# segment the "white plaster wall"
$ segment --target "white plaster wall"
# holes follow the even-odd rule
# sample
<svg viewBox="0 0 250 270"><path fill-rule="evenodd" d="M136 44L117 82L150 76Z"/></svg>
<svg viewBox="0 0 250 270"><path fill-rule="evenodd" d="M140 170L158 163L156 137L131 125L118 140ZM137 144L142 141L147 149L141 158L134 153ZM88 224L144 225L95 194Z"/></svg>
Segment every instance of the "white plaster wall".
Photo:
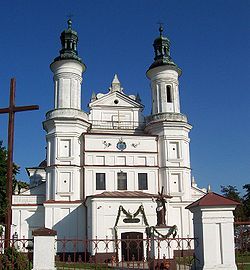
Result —
<svg viewBox="0 0 250 270"><path fill-rule="evenodd" d="M85 151L84 158L84 172L85 192L85 196L103 192L103 190L96 190L96 173L106 173L106 191L117 191L117 173L122 171L127 173L127 190L134 191L138 191L138 173L148 173L148 188L145 192L156 194L158 191L158 176L157 137L153 136L130 136L124 135L124 136L105 134L86 134L84 138L85 143L84 147ZM120 140L125 141L127 148L123 151L117 150L117 144Z"/></svg>
<svg viewBox="0 0 250 270"><path fill-rule="evenodd" d="M153 152L157 153L157 136L139 136L137 135L129 136L125 134L124 135L118 134L120 135L106 134L86 134L85 137L85 148L84 146L85 151L102 151L109 152L116 151L120 153L133 152L137 153L138 152L152 153ZM118 142L121 139L125 142L127 147L126 148L123 152L119 151L116 146ZM104 143L104 141L111 144L111 145L107 147Z"/></svg>
<svg viewBox="0 0 250 270"><path fill-rule="evenodd" d="M153 170L149 168L126 169L120 168L89 168L85 170L85 196L88 196L101 193L105 191L117 191L117 173L121 171L121 170L125 173L127 173L127 191L138 191L138 173L148 173L148 190L140 190L148 193L157 194L158 190L158 186L157 181L158 174L157 169ZM96 173L106 173L106 190L96 190ZM125 190L120 190L123 191Z"/></svg>
<svg viewBox="0 0 250 270"><path fill-rule="evenodd" d="M178 73L174 70L169 70L164 66L160 66L155 68L148 71L147 74L148 77L151 81L152 108L152 114L154 114L166 112L172 112L179 113L180 111L179 92L178 85L179 87L178 78ZM166 86L168 85L172 86L171 87L172 93L172 103L167 103L166 90Z"/></svg>
<svg viewBox="0 0 250 270"><path fill-rule="evenodd" d="M34 243L33 264L33 270L52 270L56 269L55 266L55 236L35 236L34 239Z"/></svg>
<svg viewBox="0 0 250 270"><path fill-rule="evenodd" d="M93 125L92 129L96 127L97 123L105 128L105 122L128 122L136 124L137 123L143 121L142 113L143 107L128 96L123 93L119 92L110 92L106 94L97 94L97 99L89 104L90 111L89 118L90 121L93 121Z"/></svg>
<svg viewBox="0 0 250 270"><path fill-rule="evenodd" d="M121 198L117 199L113 198L107 199L109 198L89 198L87 203L88 207L91 205L91 212L92 218L91 222L88 222L88 231L90 232L89 237L94 238L98 235L100 239L101 238L105 239L107 235L110 238L114 238L114 228L116 220L118 214L119 206L123 206L126 210L133 213L142 205L143 205L147 220L148 220L149 226L155 226L157 222L156 219L156 211L155 213L156 204L151 198L147 199L143 198ZM120 240L122 232L137 231L142 231L146 239L145 229L146 227L142 219L142 215L138 215L138 218L140 218L140 223L133 224L125 223L122 220L126 217L122 212L118 224L118 237Z"/></svg>
<svg viewBox="0 0 250 270"><path fill-rule="evenodd" d="M82 179L82 168L78 166L69 166L63 165L61 166L54 166L51 168L47 169L48 172L47 191L50 195L46 199L60 201L58 200L69 201L82 200L82 186L83 188Z"/></svg>
<svg viewBox="0 0 250 270"><path fill-rule="evenodd" d="M177 225L178 231L178 236L184 238L189 237L193 237L193 227L192 220L193 214L188 210L184 208L190 203L172 202L170 199L169 208L167 214L168 220L168 224L173 225Z"/></svg>
<svg viewBox="0 0 250 270"><path fill-rule="evenodd" d="M90 198L87 199L87 204L89 213L88 226L88 237L94 239L97 237L100 239L114 239L115 233L114 227L118 214L119 206L123 206L126 211L130 211L132 213L136 212L140 205L143 205L145 213L149 226L155 226L157 222L156 213L156 203L149 198L118 198L120 199L112 198ZM173 204L170 199L166 206L167 208L166 221L169 226L177 225L179 237L193 237L193 229L190 225L192 218L192 214L185 208L186 204ZM121 233L128 232L142 232L145 240L146 238L146 226L140 213L137 217L141 222L133 224L125 223L122 220L127 217L121 212L121 214L117 226L117 233L118 239L121 239ZM99 250L99 252L104 252L104 250Z"/></svg>
<svg viewBox="0 0 250 270"><path fill-rule="evenodd" d="M15 205L17 206L12 206L12 222L11 235L13 235L16 231L18 235L18 238L24 238L28 239L32 238L32 232L33 230L44 226L45 221L44 218L44 207L42 206L29 206L19 205L21 206Z"/></svg>
<svg viewBox="0 0 250 270"><path fill-rule="evenodd" d="M159 162L159 185L164 187L166 193L172 196L174 201L187 201L191 202L192 193L191 188L191 171L190 164L189 141L190 143L189 134L190 129L191 131L191 126L185 122L177 121L170 121L160 120L151 123L150 122L146 129L150 134L158 135L158 144L159 154L158 158ZM174 180L178 178L178 181Z"/></svg>
<svg viewBox="0 0 250 270"><path fill-rule="evenodd" d="M190 209L194 214L194 227L195 235L198 239L199 243L196 248L195 252L198 259L198 265L199 269L219 269L236 270L237 268L235 262L234 238L233 225L234 220L233 213L235 206L217 206L211 207L195 207Z"/></svg>
<svg viewBox="0 0 250 270"><path fill-rule="evenodd" d="M81 109L81 85L82 79L83 65L77 61L71 60L63 60L54 62L51 66L51 69L54 74L54 109L61 108L70 108Z"/></svg>
<svg viewBox="0 0 250 270"><path fill-rule="evenodd" d="M67 119L67 114L62 117L64 119L52 118L44 122L44 127L48 133L46 137L48 148L47 146L48 167L46 168L47 176L47 192L46 196L47 200L59 200L68 201L81 200L83 197L83 179L82 167L83 150L82 133L86 131L88 124L82 119L78 118L77 114L75 115L76 119L72 119L71 116L72 110L68 110L69 115Z"/></svg>
<svg viewBox="0 0 250 270"><path fill-rule="evenodd" d="M85 239L86 235L86 210L84 206L80 203L62 203L64 204L56 203L45 203L45 227L51 229L56 230L58 239L66 238L71 239Z"/></svg>

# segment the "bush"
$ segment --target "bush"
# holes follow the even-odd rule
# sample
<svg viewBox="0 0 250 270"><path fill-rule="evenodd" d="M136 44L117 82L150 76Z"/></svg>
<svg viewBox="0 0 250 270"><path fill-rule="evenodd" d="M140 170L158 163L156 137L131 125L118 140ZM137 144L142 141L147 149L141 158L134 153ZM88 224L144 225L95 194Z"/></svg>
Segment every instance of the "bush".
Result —
<svg viewBox="0 0 250 270"><path fill-rule="evenodd" d="M14 247L10 247L5 249L4 254L1 254L0 259L1 257L0 268L0 269L9 270L25 270L30 269L29 266L29 261L26 255L20 252Z"/></svg>

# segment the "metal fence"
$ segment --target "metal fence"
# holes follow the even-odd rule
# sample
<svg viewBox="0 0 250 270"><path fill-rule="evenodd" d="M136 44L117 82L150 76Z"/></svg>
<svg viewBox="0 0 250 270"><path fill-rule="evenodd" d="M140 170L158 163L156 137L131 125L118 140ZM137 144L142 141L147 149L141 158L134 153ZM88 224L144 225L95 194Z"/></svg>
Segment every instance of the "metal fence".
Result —
<svg viewBox="0 0 250 270"><path fill-rule="evenodd" d="M31 270L32 268L33 252L33 239L11 239L9 243L9 247L7 247L4 239L0 237L0 270Z"/></svg>
<svg viewBox="0 0 250 270"><path fill-rule="evenodd" d="M110 268L119 269L133 269L172 270L184 270L195 269L196 260L193 253L193 247L197 244L195 239L191 238L174 238L160 239L156 238L140 239L104 239L81 240L73 239L56 239L56 269L106 269Z"/></svg>
<svg viewBox="0 0 250 270"><path fill-rule="evenodd" d="M235 231L234 229L235 235L235 250L237 266L239 270L249 270L250 268L250 222L235 222Z"/></svg>

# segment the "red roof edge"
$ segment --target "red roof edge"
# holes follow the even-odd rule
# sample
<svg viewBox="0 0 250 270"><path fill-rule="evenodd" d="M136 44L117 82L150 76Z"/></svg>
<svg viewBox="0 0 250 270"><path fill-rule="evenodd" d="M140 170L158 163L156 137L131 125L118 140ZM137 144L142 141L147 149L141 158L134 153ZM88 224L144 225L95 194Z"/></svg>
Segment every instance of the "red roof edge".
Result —
<svg viewBox="0 0 250 270"><path fill-rule="evenodd" d="M213 192L209 192L201 198L187 206L184 208L188 209L199 206L235 206L240 205L240 202L227 198L219 194Z"/></svg>
<svg viewBox="0 0 250 270"><path fill-rule="evenodd" d="M59 201L53 200L49 200L42 202L45 204L70 204L81 203L84 201L82 200L68 201L63 200L61 201L57 200Z"/></svg>
<svg viewBox="0 0 250 270"><path fill-rule="evenodd" d="M35 236L53 236L57 235L57 231L43 227L39 228L35 230L32 231L32 235Z"/></svg>

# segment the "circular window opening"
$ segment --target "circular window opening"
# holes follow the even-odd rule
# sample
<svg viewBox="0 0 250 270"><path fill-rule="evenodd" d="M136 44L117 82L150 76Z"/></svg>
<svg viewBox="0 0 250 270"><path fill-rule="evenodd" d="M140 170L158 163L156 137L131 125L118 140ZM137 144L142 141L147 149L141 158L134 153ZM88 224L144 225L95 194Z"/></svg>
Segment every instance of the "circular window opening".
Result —
<svg viewBox="0 0 250 270"><path fill-rule="evenodd" d="M114 103L117 104L119 103L119 100L115 99L117 100L114 100Z"/></svg>

